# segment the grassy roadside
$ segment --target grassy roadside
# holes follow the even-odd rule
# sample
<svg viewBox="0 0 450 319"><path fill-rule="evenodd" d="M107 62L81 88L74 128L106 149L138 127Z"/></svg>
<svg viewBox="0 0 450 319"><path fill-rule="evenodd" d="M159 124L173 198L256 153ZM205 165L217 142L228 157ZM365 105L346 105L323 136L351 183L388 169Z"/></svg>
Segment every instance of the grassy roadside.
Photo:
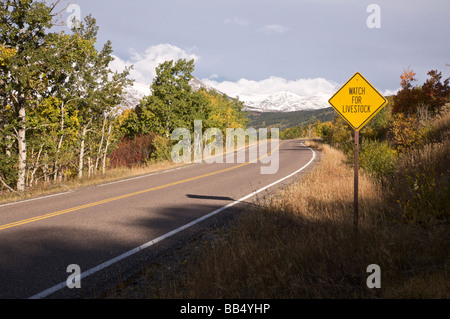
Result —
<svg viewBox="0 0 450 319"><path fill-rule="evenodd" d="M323 152L322 161L311 174L284 190L267 199L262 207L242 212L232 226L217 230L213 240L199 244L203 247L186 259L168 267L148 268L143 281L145 285L132 292L135 298L185 298L190 299L207 298L287 298L448 298L450 291L449 229L447 223L422 228L391 220L388 214L390 203L386 201L380 185L367 175L360 174L360 207L361 219L360 232L356 236L353 230L353 170L344 164L345 157L342 153L326 145L312 145ZM366 270L370 264L378 264L381 269L381 289L369 289L365 283L369 275ZM127 284L123 283L110 297L123 299L129 291Z"/></svg>

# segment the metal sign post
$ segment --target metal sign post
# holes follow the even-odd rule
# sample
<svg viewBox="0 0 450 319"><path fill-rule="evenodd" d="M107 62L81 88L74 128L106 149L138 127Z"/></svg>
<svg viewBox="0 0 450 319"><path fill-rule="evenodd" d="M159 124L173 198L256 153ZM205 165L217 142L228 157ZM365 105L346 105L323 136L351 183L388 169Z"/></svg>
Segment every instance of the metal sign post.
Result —
<svg viewBox="0 0 450 319"><path fill-rule="evenodd" d="M329 101L330 104L336 111L354 130L355 148L354 183L354 220L355 232L358 232L359 220L359 198L358 194L359 180L359 131L387 104L387 100L358 72L340 89L339 89Z"/></svg>
<svg viewBox="0 0 450 319"><path fill-rule="evenodd" d="M359 131L355 131L354 137L355 141L355 151L354 155L355 159L354 168L354 226L356 234L358 232L359 220Z"/></svg>

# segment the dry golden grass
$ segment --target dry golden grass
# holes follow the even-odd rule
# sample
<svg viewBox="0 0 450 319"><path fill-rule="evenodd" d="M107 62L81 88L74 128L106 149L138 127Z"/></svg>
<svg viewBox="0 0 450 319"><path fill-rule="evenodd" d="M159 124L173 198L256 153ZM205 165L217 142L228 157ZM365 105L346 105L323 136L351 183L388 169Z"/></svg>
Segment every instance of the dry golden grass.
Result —
<svg viewBox="0 0 450 319"><path fill-rule="evenodd" d="M353 227L353 170L343 163L345 159L342 153L325 145L320 145L323 152L322 161L313 172L296 183L267 200L264 207L242 212L234 225L219 232L217 238L191 260L181 266L183 273L175 275L163 275L164 280L155 281L151 275L146 279L149 284L145 288L145 298L339 298L449 298L449 231L447 225L439 225L424 229L413 227L386 219L384 213L390 204L385 202L379 185L362 173L360 180L360 202L361 224L357 235ZM365 271L370 264L379 264L382 272L382 289L369 289L365 283L369 274Z"/></svg>

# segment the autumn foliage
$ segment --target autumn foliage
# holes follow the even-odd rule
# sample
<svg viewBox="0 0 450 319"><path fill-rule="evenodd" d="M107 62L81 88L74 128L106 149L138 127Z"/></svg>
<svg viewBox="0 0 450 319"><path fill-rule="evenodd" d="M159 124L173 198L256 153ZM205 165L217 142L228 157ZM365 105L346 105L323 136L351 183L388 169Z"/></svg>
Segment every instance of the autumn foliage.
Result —
<svg viewBox="0 0 450 319"><path fill-rule="evenodd" d="M377 179L384 186L384 193L392 209L392 216L409 223L427 225L433 222L448 222L450 218L450 203L448 199L450 195L450 172L448 168L448 159L450 135L450 106L449 99L450 93L449 78L443 80L441 72L434 70L428 72L429 79L422 85L413 85L416 81L416 73L409 68L400 75L401 90L395 95L388 98L389 104L366 125L361 132L359 165L361 169ZM347 161L351 166L354 161L353 131L338 115L327 129L318 131L325 141L341 149L347 156Z"/></svg>
<svg viewBox="0 0 450 319"><path fill-rule="evenodd" d="M436 70L432 70L427 73L431 77L421 86L413 86L413 84L416 80L414 71L408 69L403 72L401 76L401 84L402 88L394 98L394 102L393 113L404 113L409 115L417 112L417 108L422 108L433 114L440 113L442 106L445 104L450 93L449 78L441 82L442 78L442 73Z"/></svg>
<svg viewBox="0 0 450 319"><path fill-rule="evenodd" d="M126 167L133 167L145 164L149 160L154 149L153 145L153 141L155 137L154 133L146 135L137 136L133 138L127 138L122 140L118 146L113 152L110 156L110 162L111 168Z"/></svg>

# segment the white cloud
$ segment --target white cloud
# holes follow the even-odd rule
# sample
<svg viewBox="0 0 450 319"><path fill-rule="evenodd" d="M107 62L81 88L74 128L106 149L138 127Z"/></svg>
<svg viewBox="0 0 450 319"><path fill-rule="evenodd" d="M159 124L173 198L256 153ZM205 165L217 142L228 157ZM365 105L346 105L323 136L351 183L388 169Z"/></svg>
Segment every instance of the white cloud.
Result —
<svg viewBox="0 0 450 319"><path fill-rule="evenodd" d="M238 17L233 17L235 18L228 18L223 22L226 24L231 24L243 27L248 26L250 24L249 21L246 20Z"/></svg>
<svg viewBox="0 0 450 319"><path fill-rule="evenodd" d="M280 77L270 77L270 78L258 81L256 81L245 79L240 79L239 81L235 82L228 81L220 82L209 79L202 79L203 82L232 97L263 94L271 94L283 91L288 91L305 97L314 95L318 93L333 94L338 90L338 84L323 78L305 79L299 79L294 81L285 79Z"/></svg>
<svg viewBox="0 0 450 319"><path fill-rule="evenodd" d="M189 60L193 59L197 62L200 57L196 55L187 51L170 44L158 44L160 45L151 46L146 49L144 53L140 53L131 48L130 53L130 60L124 60L114 55L115 60L110 64L111 70L120 72L127 66L134 65L134 69L130 72L130 78L136 79L136 82L151 84L156 74L156 67L163 62L172 60L185 59Z"/></svg>
<svg viewBox="0 0 450 319"><path fill-rule="evenodd" d="M382 94L385 96L387 96L396 95L401 89L399 88L395 90L388 90L390 89L385 90Z"/></svg>
<svg viewBox="0 0 450 319"><path fill-rule="evenodd" d="M269 25L265 25L262 29L265 33L270 35L273 34L281 34L289 31L290 29L289 27L282 25L276 24L273 24Z"/></svg>
<svg viewBox="0 0 450 319"><path fill-rule="evenodd" d="M201 79L204 83L211 86L228 95L233 97L263 94L271 94L283 91L288 91L303 96L311 96L319 93L334 94L338 88L338 84L323 78L317 78L290 80L275 76L265 79L256 81L243 78L235 82L229 81L218 82L219 75L214 73L207 79ZM126 66L134 65L134 69L131 72L130 77L136 80L137 83L151 84L156 74L156 67L160 64L168 60L189 59L193 59L197 62L201 57L191 52L196 48L184 50L171 44L161 44L148 47L145 52L141 53L131 49L129 58L125 60L115 56L115 59L110 66L112 70L121 72Z"/></svg>

